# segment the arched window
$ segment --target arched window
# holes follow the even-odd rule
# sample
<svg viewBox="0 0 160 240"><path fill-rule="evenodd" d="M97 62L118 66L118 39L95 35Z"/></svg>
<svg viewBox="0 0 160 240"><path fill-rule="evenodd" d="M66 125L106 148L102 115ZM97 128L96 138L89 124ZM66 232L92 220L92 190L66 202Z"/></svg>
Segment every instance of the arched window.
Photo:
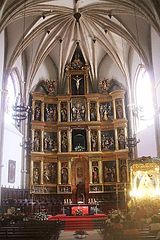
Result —
<svg viewBox="0 0 160 240"><path fill-rule="evenodd" d="M140 66L137 72L136 82L135 87L135 97L137 117L137 132L141 131L154 124L154 112L153 99L152 84L148 74L146 70L143 66Z"/></svg>
<svg viewBox="0 0 160 240"><path fill-rule="evenodd" d="M136 127L135 131L137 139L141 139L139 144L137 144L137 157L146 156L150 156L154 157L157 155L156 140L155 128L154 121L154 114L153 93L153 89L152 82L146 70L143 66L140 66L137 72L137 76L135 80L135 105Z"/></svg>
<svg viewBox="0 0 160 240"><path fill-rule="evenodd" d="M19 84L18 77L17 77L15 72L13 72L12 75L9 75L7 83L7 87L6 88L7 92L5 102L5 123L12 124L16 123L15 122L13 119L13 105L14 107L18 94L19 96L20 89Z"/></svg>

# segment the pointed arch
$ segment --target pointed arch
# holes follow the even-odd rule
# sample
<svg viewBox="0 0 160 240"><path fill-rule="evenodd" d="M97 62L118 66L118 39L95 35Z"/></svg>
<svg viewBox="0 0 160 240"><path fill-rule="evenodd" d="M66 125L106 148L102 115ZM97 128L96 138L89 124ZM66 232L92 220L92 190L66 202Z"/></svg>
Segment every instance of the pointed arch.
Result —
<svg viewBox="0 0 160 240"><path fill-rule="evenodd" d="M149 126L154 124L154 114L153 97L153 93L152 88L153 88L151 80L149 77L149 75L144 65L140 64L137 69L135 76L134 92L135 106L136 115L137 119L136 118L137 128L137 132L141 131L145 129Z"/></svg>

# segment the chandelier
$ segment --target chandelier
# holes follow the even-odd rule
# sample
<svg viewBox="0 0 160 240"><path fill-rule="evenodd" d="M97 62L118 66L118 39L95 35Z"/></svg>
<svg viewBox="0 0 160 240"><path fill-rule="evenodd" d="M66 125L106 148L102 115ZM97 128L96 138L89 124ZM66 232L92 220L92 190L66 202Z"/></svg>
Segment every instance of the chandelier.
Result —
<svg viewBox="0 0 160 240"><path fill-rule="evenodd" d="M128 148L135 148L140 141L140 139L136 140L138 139L134 136L135 137L128 137L126 140L126 144Z"/></svg>
<svg viewBox="0 0 160 240"><path fill-rule="evenodd" d="M25 120L27 118L30 108L30 107L25 105L23 101L18 101L21 100L20 94L19 94L16 101L15 105L13 107L13 112L14 110L13 117L13 118L16 122L16 124L19 128L20 126L21 121Z"/></svg>

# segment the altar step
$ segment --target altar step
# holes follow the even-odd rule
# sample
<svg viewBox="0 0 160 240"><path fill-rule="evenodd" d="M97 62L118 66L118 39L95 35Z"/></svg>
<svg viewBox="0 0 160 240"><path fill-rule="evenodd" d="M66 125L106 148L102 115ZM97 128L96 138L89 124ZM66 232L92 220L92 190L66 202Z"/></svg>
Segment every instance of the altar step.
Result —
<svg viewBox="0 0 160 240"><path fill-rule="evenodd" d="M83 220L76 220L72 221L69 220L65 221L64 226L64 230L93 230L94 228L94 224L92 220L85 221Z"/></svg>
<svg viewBox="0 0 160 240"><path fill-rule="evenodd" d="M65 221L64 224L64 230L88 230L99 229L103 228L104 224L104 220L100 220L99 218L99 220L91 219L87 220L83 219L78 220L77 218L77 220L75 219L74 221L70 220Z"/></svg>
<svg viewBox="0 0 160 240"><path fill-rule="evenodd" d="M156 237L157 233L154 233L150 232L150 230L148 224L145 224L142 230L138 230L140 231L140 238L144 240L152 240L156 239Z"/></svg>
<svg viewBox="0 0 160 240"><path fill-rule="evenodd" d="M85 230L102 229L104 226L104 224L107 217L105 214L94 214L96 215L72 216L58 215L54 216L50 216L48 217L48 221L59 221L62 223L61 228L63 230Z"/></svg>

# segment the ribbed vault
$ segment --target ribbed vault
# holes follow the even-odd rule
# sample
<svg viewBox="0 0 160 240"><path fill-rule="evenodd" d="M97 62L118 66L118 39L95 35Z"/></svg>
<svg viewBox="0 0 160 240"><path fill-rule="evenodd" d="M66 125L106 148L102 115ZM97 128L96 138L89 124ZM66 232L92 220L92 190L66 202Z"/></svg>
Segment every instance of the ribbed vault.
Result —
<svg viewBox="0 0 160 240"><path fill-rule="evenodd" d="M152 26L155 30L160 33L159 5L159 1L143 0L86 0L54 0L50 1L40 0L5 0L1 5L0 20L0 31L5 30L5 34L7 43L7 52L5 62L5 76L7 77L19 57L23 54L26 64L25 72L26 90L26 95L32 89L37 82L35 78L37 72L48 57L57 70L57 76L58 86L61 87L64 81L64 71L66 64L70 62L78 42L86 62L90 67L90 76L92 84L96 86L97 81L99 81L99 74L100 68L103 64L104 59L108 59L118 67L124 78L120 80L128 87L130 87L130 66L132 57L134 52L138 55L142 62L149 68L151 67L150 40L150 30ZM142 25L146 32L142 32Z"/></svg>

